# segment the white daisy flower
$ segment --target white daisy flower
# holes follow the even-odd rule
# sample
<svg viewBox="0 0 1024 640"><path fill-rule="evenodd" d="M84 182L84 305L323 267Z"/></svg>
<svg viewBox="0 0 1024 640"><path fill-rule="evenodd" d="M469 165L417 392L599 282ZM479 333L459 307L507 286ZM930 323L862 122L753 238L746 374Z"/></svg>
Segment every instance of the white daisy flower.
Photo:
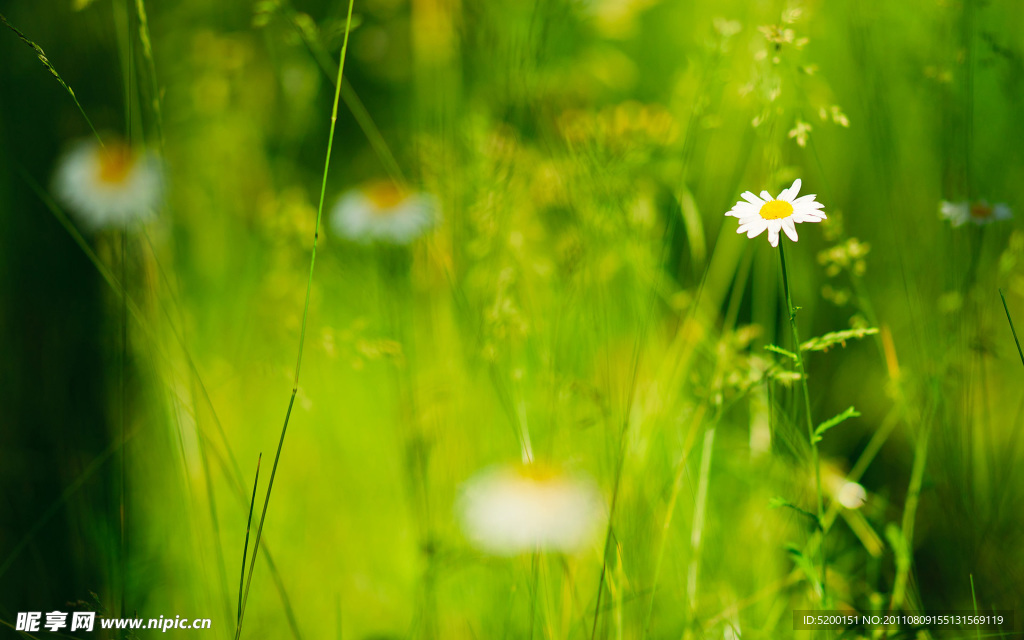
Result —
<svg viewBox="0 0 1024 640"><path fill-rule="evenodd" d="M482 472L465 483L458 501L457 508L463 529L468 539L481 550L497 555L512 555L539 550L574 551L591 541L604 518L605 505L597 486L586 478L569 476L532 464L527 467L494 469Z"/></svg>
<svg viewBox="0 0 1024 640"><path fill-rule="evenodd" d="M995 221L1012 219L1012 212L1009 206L1003 202L991 206L985 199L971 203L967 201L952 202L943 200L940 204L940 217L950 221L952 226L959 227L969 221L977 225L984 225Z"/></svg>
<svg viewBox="0 0 1024 640"><path fill-rule="evenodd" d="M437 206L434 198L427 194L406 192L391 181L384 180L371 182L343 194L334 207L330 218L333 230L338 234L356 242L367 243L379 242L393 244L409 244L433 226L437 218Z"/></svg>
<svg viewBox="0 0 1024 640"><path fill-rule="evenodd" d="M102 147L97 140L89 139L75 144L58 161L53 184L55 194L79 219L88 228L94 230L110 227L124 227L134 222L152 219L162 198L163 182L161 165L156 155L135 149L121 141L109 140Z"/></svg>
<svg viewBox="0 0 1024 640"><path fill-rule="evenodd" d="M864 487L857 482L847 481L841 485L836 493L836 500L844 507L848 509L857 509L864 505L867 499L867 493Z"/></svg>
<svg viewBox="0 0 1024 640"><path fill-rule="evenodd" d="M791 187L782 191L777 198L773 198L767 191L762 191L759 197L748 191L741 194L743 199L724 215L738 218L740 223L737 233L746 233L748 238L753 238L767 230L770 244L774 247L778 246L780 229L794 242L798 240L795 224L805 222L819 222L827 217L821 210L824 205L815 201L816 195L810 194L797 198L801 185L801 179L796 179Z"/></svg>

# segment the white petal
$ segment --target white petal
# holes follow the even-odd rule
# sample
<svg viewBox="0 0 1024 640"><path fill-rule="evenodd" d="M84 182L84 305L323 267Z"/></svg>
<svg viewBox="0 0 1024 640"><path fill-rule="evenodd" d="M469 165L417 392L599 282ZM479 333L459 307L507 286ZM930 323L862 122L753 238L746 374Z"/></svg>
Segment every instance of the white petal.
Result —
<svg viewBox="0 0 1024 640"><path fill-rule="evenodd" d="M792 216L796 222L813 221L819 221L826 218L823 213L815 211L806 211L796 210Z"/></svg>
<svg viewBox="0 0 1024 640"><path fill-rule="evenodd" d="M791 219L796 223L814 223L819 222L825 218L824 214L810 213L796 212L788 218Z"/></svg>
<svg viewBox="0 0 1024 640"><path fill-rule="evenodd" d="M820 203L814 202L800 202L800 198L793 203L794 211L794 216L801 218L795 221L799 222L805 219L811 219L815 221L826 218L825 214L820 209L824 206Z"/></svg>
<svg viewBox="0 0 1024 640"><path fill-rule="evenodd" d="M949 220L954 227L958 227L964 224L969 218L969 206L966 201L956 202L942 201L940 204L940 217Z"/></svg>
<svg viewBox="0 0 1024 640"><path fill-rule="evenodd" d="M439 218L434 197L424 194L414 194L407 196L399 203L383 209L365 194L364 189L356 188L343 194L334 206L330 216L330 223L334 232L355 242L366 244L381 242L392 244L408 244L426 232Z"/></svg>
<svg viewBox="0 0 1024 640"><path fill-rule="evenodd" d="M64 203L83 225L91 231L109 227L122 227L154 217L162 199L163 181L161 162L153 154L132 151L130 164L126 173L120 181L106 182L98 179L102 150L95 141L90 139L76 144L61 157L54 176L54 191L57 198Z"/></svg>
<svg viewBox="0 0 1024 640"><path fill-rule="evenodd" d="M730 211L725 214L727 216L737 217L738 218L747 215L758 215L759 207L744 201L738 201Z"/></svg>
<svg viewBox="0 0 1024 640"><path fill-rule="evenodd" d="M456 506L464 532L469 540L483 551L498 555L511 555L545 549L569 552L577 551L588 543L599 530L606 507L596 485L587 478L563 476L543 479L536 479L518 469L503 468L482 472L464 484Z"/></svg>
<svg viewBox="0 0 1024 640"><path fill-rule="evenodd" d="M783 219L782 224L782 229L790 239L794 242L798 241L798 236L795 227L795 223L792 217Z"/></svg>
<svg viewBox="0 0 1024 640"><path fill-rule="evenodd" d="M746 191L741 194L742 198L751 204L758 207L763 206L764 202L756 196L750 191Z"/></svg>
<svg viewBox="0 0 1024 640"><path fill-rule="evenodd" d="M801 179L797 178L790 188L783 190L780 194L778 199L792 202L793 200L799 192L801 185Z"/></svg>
<svg viewBox="0 0 1024 640"><path fill-rule="evenodd" d="M1008 205L1004 203L1000 203L995 205L993 215L994 219L999 220L1004 220L1013 218L1012 211Z"/></svg>
<svg viewBox="0 0 1024 640"><path fill-rule="evenodd" d="M748 231L750 229L754 228L762 230L767 227L767 221L760 218L757 218L740 224L739 228L744 232Z"/></svg>
<svg viewBox="0 0 1024 640"><path fill-rule="evenodd" d="M774 200L773 199L769 192L765 190L764 190L760 193L760 197L766 201L769 201Z"/></svg>
<svg viewBox="0 0 1024 640"><path fill-rule="evenodd" d="M779 233L782 226L782 219L767 220L767 225L769 236L769 240L773 247L778 245Z"/></svg>
<svg viewBox="0 0 1024 640"><path fill-rule="evenodd" d="M753 238L759 235L764 232L767 227L767 221L762 220L761 223L756 222L756 221L747 226L746 233L748 238Z"/></svg>

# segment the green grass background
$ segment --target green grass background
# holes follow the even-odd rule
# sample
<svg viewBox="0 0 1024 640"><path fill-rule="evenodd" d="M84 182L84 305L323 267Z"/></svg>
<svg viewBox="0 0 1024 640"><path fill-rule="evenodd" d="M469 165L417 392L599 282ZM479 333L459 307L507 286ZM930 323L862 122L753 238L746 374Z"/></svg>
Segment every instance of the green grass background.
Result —
<svg viewBox="0 0 1024 640"><path fill-rule="evenodd" d="M763 346L791 348L776 254L763 237L747 241L724 214L745 190L777 192L796 178L826 206L828 223L802 226L787 254L802 336L867 326L880 332L807 357L812 414L817 424L853 405L862 415L830 430L821 445L825 481L857 471L870 499L860 511L839 510L827 536L830 605L863 609L1013 609L1024 596L1023 364L997 292L1024 325L1024 235L1019 220L953 229L938 217L939 200L986 199L1021 210L1024 5L1012 1L782 2L357 0L344 75L367 112L360 122L342 102L327 185L328 202L364 180L391 175L438 196L443 220L408 250L356 245L321 228L299 385L255 566L242 635L254 638L793 638L791 610L821 607L808 571L818 539L805 515L770 505L776 496L813 513L817 499L798 386L762 372L790 364ZM16 34L4 27L0 40L0 620L83 600L111 615L211 617L214 637L234 637L243 544L257 459L262 454L255 529L291 391L346 2L69 2L52 3L0 2L0 12L43 49L103 135L129 135L165 157L168 197L157 221L141 229L89 235L92 262L42 199L61 148L91 131L70 97ZM613 510L607 547L602 536L578 554L488 558L466 544L452 509L461 483L489 465L519 461L521 430L528 430L537 460L594 476ZM851 238L871 246L866 256L842 262ZM799 121L812 125L805 146L789 135ZM772 43L760 26L793 30Z"/></svg>

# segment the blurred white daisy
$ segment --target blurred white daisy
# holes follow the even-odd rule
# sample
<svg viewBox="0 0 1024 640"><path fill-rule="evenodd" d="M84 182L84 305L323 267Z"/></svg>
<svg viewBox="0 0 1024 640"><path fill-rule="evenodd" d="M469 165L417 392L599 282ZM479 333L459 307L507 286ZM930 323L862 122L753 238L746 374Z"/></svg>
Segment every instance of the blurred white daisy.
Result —
<svg viewBox="0 0 1024 640"><path fill-rule="evenodd" d="M844 507L848 509L857 509L865 504L867 497L867 493L864 487L857 482L847 481L841 485L836 493L836 500Z"/></svg>
<svg viewBox="0 0 1024 640"><path fill-rule="evenodd" d="M135 149L120 140L109 140L102 146L97 140L89 139L75 144L60 158L55 173L53 187L57 198L71 210L85 226L93 230L111 227L123 227L133 222L148 220L154 216L161 200L163 188L163 177L160 163L156 155Z"/></svg>
<svg viewBox="0 0 1024 640"><path fill-rule="evenodd" d="M568 475L533 464L523 467L505 467L482 472L465 483L458 501L457 508L463 529L468 539L481 550L498 555L511 555L539 550L570 552L577 550L592 540L605 516L605 505L597 486L586 478Z"/></svg>
<svg viewBox="0 0 1024 640"><path fill-rule="evenodd" d="M748 191L741 194L743 199L737 202L731 210L724 215L739 218L738 233L746 233L748 238L753 238L767 230L770 244L774 247L778 245L780 229L794 242L798 239L795 224L805 222L819 222L827 217L821 210L824 205L815 201L816 195L810 194L797 198L801 185L801 179L796 179L792 186L782 191L777 198L773 198L767 191L762 191L759 197Z"/></svg>
<svg viewBox="0 0 1024 640"><path fill-rule="evenodd" d="M437 217L437 207L434 198L428 194L407 192L391 181L383 180L371 182L343 194L335 205L331 214L332 229L338 234L351 240L363 243L379 242L393 244L409 244L434 225Z"/></svg>
<svg viewBox="0 0 1024 640"><path fill-rule="evenodd" d="M940 204L940 217L950 221L952 226L959 227L969 221L977 225L984 225L995 221L1008 219L1012 218L1012 212L1009 206L1003 202L991 206L985 199L971 203L967 201L953 202L943 200Z"/></svg>

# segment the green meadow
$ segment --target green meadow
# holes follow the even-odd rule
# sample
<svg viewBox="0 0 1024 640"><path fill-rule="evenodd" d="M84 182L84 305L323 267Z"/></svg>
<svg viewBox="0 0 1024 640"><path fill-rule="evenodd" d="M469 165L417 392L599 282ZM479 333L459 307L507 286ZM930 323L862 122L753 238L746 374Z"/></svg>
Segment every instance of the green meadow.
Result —
<svg viewBox="0 0 1024 640"><path fill-rule="evenodd" d="M1024 631L1024 359L1018 339L1024 332L1024 4L1015 0L177 0L0 1L0 637L426 640L572 639L1015 638ZM952 611L1017 617L995 626L896 623L796 630L793 611L891 615ZM28 630L19 613L96 611L95 630ZM100 618L209 618L210 629L100 629ZM798 180L826 217L784 192Z"/></svg>

